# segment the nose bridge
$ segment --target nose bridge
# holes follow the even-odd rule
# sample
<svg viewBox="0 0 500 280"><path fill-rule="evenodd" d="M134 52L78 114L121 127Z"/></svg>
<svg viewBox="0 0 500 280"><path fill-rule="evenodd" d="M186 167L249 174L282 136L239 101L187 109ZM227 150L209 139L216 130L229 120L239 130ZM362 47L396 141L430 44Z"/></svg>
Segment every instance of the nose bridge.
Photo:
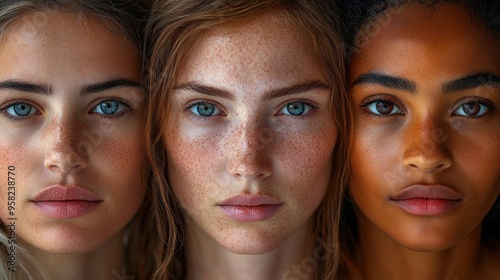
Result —
<svg viewBox="0 0 500 280"><path fill-rule="evenodd" d="M88 152L88 148L85 144L85 139L84 135L87 133L87 129L82 120L75 114L60 114L54 117L47 126L44 132L44 139L48 147L45 158L45 166L50 169L54 170L56 169L63 172L67 172L73 168L86 166L84 160Z"/></svg>
<svg viewBox="0 0 500 280"><path fill-rule="evenodd" d="M428 114L420 118L411 121L408 125L407 133L404 136L405 140L405 149L403 161L405 166L415 167L420 169L421 171L428 172L445 169L451 165L451 160L447 146L448 135L438 116Z"/></svg>
<svg viewBox="0 0 500 280"><path fill-rule="evenodd" d="M271 155L274 139L274 134L265 121L255 116L248 116L240 121L234 129L234 132L229 134L232 137L226 142L230 142L230 148L231 159L229 165L229 172L235 175L246 177L266 177L271 173L270 153Z"/></svg>

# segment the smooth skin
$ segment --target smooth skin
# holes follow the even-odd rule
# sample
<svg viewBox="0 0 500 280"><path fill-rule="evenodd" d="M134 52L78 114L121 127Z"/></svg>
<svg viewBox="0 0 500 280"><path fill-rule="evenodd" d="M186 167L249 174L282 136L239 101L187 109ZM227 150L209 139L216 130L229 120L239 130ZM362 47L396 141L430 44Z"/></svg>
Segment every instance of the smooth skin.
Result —
<svg viewBox="0 0 500 280"><path fill-rule="evenodd" d="M352 154L352 179L350 192L358 208L359 244L355 262L360 269L359 279L498 279L500 258L498 249L482 245L481 237L481 223L500 193L500 113L497 107L500 103L500 50L484 27L462 6L443 3L431 8L418 4L407 5L392 14L389 23L366 40L367 44L356 52L350 65L349 80L351 87L355 121L355 132ZM415 184L443 184L459 193L462 200L455 209L439 215L414 215L399 207L390 199L396 192Z"/></svg>
<svg viewBox="0 0 500 280"><path fill-rule="evenodd" d="M46 24L35 27L30 23L30 13L13 25L3 36L0 46L0 149L1 182L6 183L8 166L15 166L15 209L17 242L28 249L29 253L47 270L50 279L111 279L113 270L120 271L123 267L122 236L123 230L138 210L145 195L144 164L142 134L142 125L144 118L144 93L139 84L141 76L141 64L138 52L121 36L110 30L100 22L88 17L83 21L73 14L49 12ZM101 200L98 206L89 213L77 218L57 219L41 211L32 201L39 192L53 185L77 185L96 194ZM1 205L7 205L7 190L0 192ZM1 220L8 225L7 212L1 209Z"/></svg>
<svg viewBox="0 0 500 280"><path fill-rule="evenodd" d="M281 279L281 275L295 263L301 262L313 245L312 217L324 197L331 177L332 153L337 137L337 129L330 111L331 90L314 60L295 32L277 21L271 12L233 25L217 27L200 39L180 69L176 89L171 97L165 141L167 147L169 180L176 197L181 203L187 223L190 272L189 279ZM280 208L268 218L257 221L237 221L225 214L218 205L234 195L263 195L281 202Z"/></svg>

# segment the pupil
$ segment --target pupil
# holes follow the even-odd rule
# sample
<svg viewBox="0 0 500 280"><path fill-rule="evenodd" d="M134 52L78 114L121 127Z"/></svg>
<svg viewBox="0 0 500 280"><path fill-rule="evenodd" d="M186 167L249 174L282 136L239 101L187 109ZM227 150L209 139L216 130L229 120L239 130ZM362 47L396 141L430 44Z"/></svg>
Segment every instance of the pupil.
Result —
<svg viewBox="0 0 500 280"><path fill-rule="evenodd" d="M215 106L211 104L207 103L203 103L205 104L199 104L198 107L198 111L200 115L205 116L210 116L214 113L215 109Z"/></svg>
<svg viewBox="0 0 500 280"><path fill-rule="evenodd" d="M382 114L388 114L393 111L394 106L393 104L385 102L378 102L376 105L378 112Z"/></svg>
<svg viewBox="0 0 500 280"><path fill-rule="evenodd" d="M16 104L14 108L15 113L20 116L27 116L31 111L31 105L25 104Z"/></svg>
<svg viewBox="0 0 500 280"><path fill-rule="evenodd" d="M288 105L288 110L291 115L300 115L304 112L305 108L305 105L299 102L293 102Z"/></svg>
<svg viewBox="0 0 500 280"><path fill-rule="evenodd" d="M472 103L468 103L464 104L464 112L468 115L473 116L478 114L480 109L480 107L477 103L471 102Z"/></svg>
<svg viewBox="0 0 500 280"><path fill-rule="evenodd" d="M113 114L117 112L118 108L118 104L117 102L107 101L109 102L105 102L101 103L101 110L106 114Z"/></svg>

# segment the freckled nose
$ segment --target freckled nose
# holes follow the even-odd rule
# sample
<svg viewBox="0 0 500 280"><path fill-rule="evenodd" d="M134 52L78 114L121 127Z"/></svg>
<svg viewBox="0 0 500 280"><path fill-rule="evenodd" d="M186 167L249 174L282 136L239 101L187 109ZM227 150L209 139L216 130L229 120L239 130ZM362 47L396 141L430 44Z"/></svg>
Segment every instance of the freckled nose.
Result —
<svg viewBox="0 0 500 280"><path fill-rule="evenodd" d="M403 158L403 162L404 166L412 168L417 168L421 171L426 173L443 171L449 168L452 163L452 158L447 146L449 142L448 137L444 129L440 128L430 120L422 123L412 124L404 136L405 146L405 150Z"/></svg>
<svg viewBox="0 0 500 280"><path fill-rule="evenodd" d="M50 124L44 133L44 140L48 148L45 157L44 163L45 167L54 172L65 173L74 172L78 172L87 167L87 149L84 144L84 135L86 130L81 128L84 126L79 125L77 121L72 121L67 118L56 120Z"/></svg>
<svg viewBox="0 0 500 280"><path fill-rule="evenodd" d="M249 179L264 179L272 174L272 158L275 136L272 130L262 125L254 125L250 124L236 130L226 142L229 154L228 172L232 175L237 177L241 177Z"/></svg>

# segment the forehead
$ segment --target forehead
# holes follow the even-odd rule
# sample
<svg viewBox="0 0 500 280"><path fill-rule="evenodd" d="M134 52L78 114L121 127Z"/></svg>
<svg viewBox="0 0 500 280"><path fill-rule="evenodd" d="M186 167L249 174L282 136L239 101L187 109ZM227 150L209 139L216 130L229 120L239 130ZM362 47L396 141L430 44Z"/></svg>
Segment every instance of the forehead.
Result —
<svg viewBox="0 0 500 280"><path fill-rule="evenodd" d="M353 55L350 72L351 79L361 72L378 71L391 73L396 72L401 75L410 75L411 71L425 69L430 75L438 72L442 73L446 72L450 76L442 78L452 78L458 75L471 74L471 72L499 72L500 63L499 49L493 37L479 21L469 12L465 6L443 3L430 7L419 4L410 4L398 9L386 12L385 24L380 24L370 35L357 39L364 42Z"/></svg>
<svg viewBox="0 0 500 280"><path fill-rule="evenodd" d="M217 27L204 35L196 44L181 67L178 83L187 82L187 80L210 80L217 82L224 80L227 86L242 84L257 86L273 83L277 86L288 86L292 83L301 82L308 80L318 80L319 72L315 63L312 58L312 53L298 36L298 32L292 28L282 23L272 14L265 14L234 24Z"/></svg>
<svg viewBox="0 0 500 280"><path fill-rule="evenodd" d="M27 14L10 27L3 35L3 40L0 41L0 79L19 79L50 83L76 77L82 82L87 83L93 82L108 78L124 77L135 78L140 76L140 57L123 36L113 33L100 21L87 17L81 20L76 14L59 12L46 13L47 18L34 25L33 14Z"/></svg>

